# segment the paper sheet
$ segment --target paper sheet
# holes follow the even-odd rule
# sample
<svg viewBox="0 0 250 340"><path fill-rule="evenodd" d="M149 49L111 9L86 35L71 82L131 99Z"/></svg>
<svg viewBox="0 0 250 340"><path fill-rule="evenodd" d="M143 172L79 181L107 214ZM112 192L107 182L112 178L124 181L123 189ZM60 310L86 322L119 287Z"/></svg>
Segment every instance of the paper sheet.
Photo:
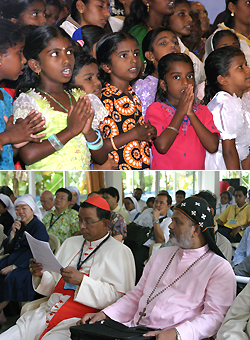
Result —
<svg viewBox="0 0 250 340"><path fill-rule="evenodd" d="M37 263L41 263L43 266L43 272L46 271L50 271L55 272L60 274L60 269L64 267L59 263L52 251L50 247L48 242L38 240L33 237L27 232L25 230L25 234L31 250L33 256Z"/></svg>

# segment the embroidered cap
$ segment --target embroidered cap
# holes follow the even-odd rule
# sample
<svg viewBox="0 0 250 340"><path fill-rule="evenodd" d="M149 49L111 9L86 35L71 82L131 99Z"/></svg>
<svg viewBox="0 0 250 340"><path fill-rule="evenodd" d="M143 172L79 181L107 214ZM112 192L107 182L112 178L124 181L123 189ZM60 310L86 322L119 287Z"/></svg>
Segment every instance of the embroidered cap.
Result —
<svg viewBox="0 0 250 340"><path fill-rule="evenodd" d="M99 207L99 208L104 210L111 211L110 208L109 204L108 203L105 199L100 196L92 196L94 197L90 197L86 200L84 202L92 204L94 206Z"/></svg>
<svg viewBox="0 0 250 340"><path fill-rule="evenodd" d="M207 201L202 198L194 196L191 196L176 205L175 209L180 211L195 223L199 225L201 229L203 235L210 249L211 250L220 256L224 258L224 256L219 249L216 244L215 240L214 225L213 216L211 210L208 206Z"/></svg>

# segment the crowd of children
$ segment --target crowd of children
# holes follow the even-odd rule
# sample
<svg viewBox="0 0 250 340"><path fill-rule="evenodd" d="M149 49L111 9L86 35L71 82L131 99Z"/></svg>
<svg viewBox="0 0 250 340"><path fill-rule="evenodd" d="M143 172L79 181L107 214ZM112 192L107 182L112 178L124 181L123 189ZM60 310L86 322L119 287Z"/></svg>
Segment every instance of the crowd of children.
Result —
<svg viewBox="0 0 250 340"><path fill-rule="evenodd" d="M111 2L112 12L126 15L110 16L108 0L71 0L71 7L63 0L2 0L0 4L0 111L0 170L14 169L14 163L19 159L23 169L44 170L109 169L132 170L148 169L167 170L197 170L250 169L249 149L250 145L250 70L248 66L250 47L250 5L242 0L226 1L226 9L223 14L224 18L212 33L206 10L199 2L185 0L151 1L133 0L131 4L124 1L115 10L116 2Z"/></svg>

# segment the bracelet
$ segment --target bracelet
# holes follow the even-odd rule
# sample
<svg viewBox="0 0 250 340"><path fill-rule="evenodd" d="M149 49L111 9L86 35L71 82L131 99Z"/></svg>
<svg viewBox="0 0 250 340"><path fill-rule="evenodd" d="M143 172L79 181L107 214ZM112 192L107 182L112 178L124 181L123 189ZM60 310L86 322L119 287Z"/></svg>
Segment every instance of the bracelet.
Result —
<svg viewBox="0 0 250 340"><path fill-rule="evenodd" d="M100 131L98 129L94 129L94 131L95 131L97 135L97 139L95 141L91 142L88 142L87 140L87 144L88 146L91 145L97 144L101 139L102 138L101 135Z"/></svg>
<svg viewBox="0 0 250 340"><path fill-rule="evenodd" d="M60 141L55 134L52 134L52 135L48 137L48 140L52 146L56 151L60 151L64 146Z"/></svg>
<svg viewBox="0 0 250 340"><path fill-rule="evenodd" d="M181 340L181 338L180 334L176 328L173 329L176 331L176 340Z"/></svg>
<svg viewBox="0 0 250 340"><path fill-rule="evenodd" d="M171 129L174 130L178 135L179 133L179 132L175 127L169 126L168 125L167 129Z"/></svg>
<svg viewBox="0 0 250 340"><path fill-rule="evenodd" d="M110 139L112 146L115 151L119 150L118 149L115 144L112 136Z"/></svg>
<svg viewBox="0 0 250 340"><path fill-rule="evenodd" d="M16 268L16 267L13 263L12 268L14 271Z"/></svg>
<svg viewBox="0 0 250 340"><path fill-rule="evenodd" d="M160 223L159 219L154 221L153 220L153 224Z"/></svg>
<svg viewBox="0 0 250 340"><path fill-rule="evenodd" d="M87 142L87 145L90 150L98 150L102 148L103 144L103 139L101 138L99 142L94 145L92 145Z"/></svg>

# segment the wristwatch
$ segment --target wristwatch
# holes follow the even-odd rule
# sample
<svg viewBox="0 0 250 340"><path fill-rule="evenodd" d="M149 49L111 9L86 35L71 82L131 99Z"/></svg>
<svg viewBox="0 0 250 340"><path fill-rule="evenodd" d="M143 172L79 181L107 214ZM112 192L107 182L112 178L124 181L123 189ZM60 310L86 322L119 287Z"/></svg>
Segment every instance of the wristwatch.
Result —
<svg viewBox="0 0 250 340"><path fill-rule="evenodd" d="M155 221L153 221L153 224L160 223L159 219Z"/></svg>
<svg viewBox="0 0 250 340"><path fill-rule="evenodd" d="M13 270L17 268L16 267L13 263L12 268Z"/></svg>
<svg viewBox="0 0 250 340"><path fill-rule="evenodd" d="M244 226L240 226L241 230L244 231L245 230Z"/></svg>

